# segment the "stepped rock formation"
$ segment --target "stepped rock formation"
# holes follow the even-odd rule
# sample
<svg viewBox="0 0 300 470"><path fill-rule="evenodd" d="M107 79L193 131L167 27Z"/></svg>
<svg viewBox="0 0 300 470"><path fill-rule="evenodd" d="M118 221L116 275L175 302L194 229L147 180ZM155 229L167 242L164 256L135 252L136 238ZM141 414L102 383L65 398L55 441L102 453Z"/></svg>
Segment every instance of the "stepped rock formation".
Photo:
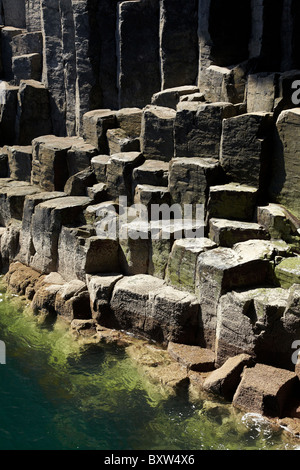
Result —
<svg viewBox="0 0 300 470"><path fill-rule="evenodd" d="M36 314L64 318L78 331L108 329L124 330L159 343L188 371L189 380L232 401L234 406L281 419L299 418L299 370L296 347L299 341L300 227L299 183L300 179L300 15L299 0L130 0L0 0L1 33L0 76L0 260L10 290L29 299ZM208 378L200 381L202 371Z"/></svg>

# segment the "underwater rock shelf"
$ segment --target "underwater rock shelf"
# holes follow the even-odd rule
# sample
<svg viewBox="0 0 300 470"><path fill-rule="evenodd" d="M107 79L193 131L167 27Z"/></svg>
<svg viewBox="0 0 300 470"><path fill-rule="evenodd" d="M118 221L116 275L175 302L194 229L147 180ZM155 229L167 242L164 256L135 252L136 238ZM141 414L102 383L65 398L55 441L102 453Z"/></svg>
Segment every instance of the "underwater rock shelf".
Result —
<svg viewBox="0 0 300 470"><path fill-rule="evenodd" d="M165 369L158 372L161 382L178 385L189 382L198 389L218 394L240 409L263 414L299 435L300 371L296 356L300 335L300 208L299 204L300 158L300 108L292 96L300 76L297 34L300 15L297 0L271 3L267 1L189 1L160 0L77 2L54 0L50 6L45 1L2 0L0 139L0 241L1 269L10 292L27 297L35 314L52 321L61 316L78 335L120 340L123 331L157 344L166 360ZM153 207L177 208L182 214L187 205L194 210L183 220L164 217L153 223ZM138 206L145 209L142 222L137 217ZM201 207L201 218L197 217L194 207Z"/></svg>

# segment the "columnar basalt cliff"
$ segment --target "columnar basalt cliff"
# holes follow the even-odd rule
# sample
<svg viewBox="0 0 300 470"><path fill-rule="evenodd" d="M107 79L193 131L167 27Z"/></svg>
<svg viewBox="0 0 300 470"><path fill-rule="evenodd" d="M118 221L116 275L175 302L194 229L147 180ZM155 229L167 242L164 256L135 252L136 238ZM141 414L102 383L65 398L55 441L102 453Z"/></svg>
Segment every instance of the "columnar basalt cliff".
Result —
<svg viewBox="0 0 300 470"><path fill-rule="evenodd" d="M124 330L157 342L169 352L170 356L185 367L188 379L202 388L221 395L238 407L282 420L285 425L297 426L300 402L299 371L296 358L300 340L300 189L300 130L299 83L300 77L299 0L131 0L1 0L0 161L0 207L1 265L9 290L29 298L35 313L49 318L64 317L76 331ZM163 218L151 226L151 207L203 207L201 220L192 211L184 221ZM147 218L137 226L137 204L146 208ZM114 236L107 232L107 225L118 227Z"/></svg>

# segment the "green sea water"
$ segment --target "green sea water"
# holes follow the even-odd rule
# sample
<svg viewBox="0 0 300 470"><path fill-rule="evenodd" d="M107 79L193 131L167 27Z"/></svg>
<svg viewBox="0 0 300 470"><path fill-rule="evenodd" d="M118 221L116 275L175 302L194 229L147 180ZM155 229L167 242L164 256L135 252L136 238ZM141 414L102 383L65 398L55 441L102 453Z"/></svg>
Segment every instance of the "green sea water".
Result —
<svg viewBox="0 0 300 470"><path fill-rule="evenodd" d="M0 340L6 344L6 363L0 365L0 450L203 450L295 450L300 442L281 429L273 427L259 416L234 412L228 404L207 398L191 398L186 394L171 396L149 382L123 348L112 345L80 345L60 322L50 326L43 325L15 298L8 297L3 290L0 294Z"/></svg>

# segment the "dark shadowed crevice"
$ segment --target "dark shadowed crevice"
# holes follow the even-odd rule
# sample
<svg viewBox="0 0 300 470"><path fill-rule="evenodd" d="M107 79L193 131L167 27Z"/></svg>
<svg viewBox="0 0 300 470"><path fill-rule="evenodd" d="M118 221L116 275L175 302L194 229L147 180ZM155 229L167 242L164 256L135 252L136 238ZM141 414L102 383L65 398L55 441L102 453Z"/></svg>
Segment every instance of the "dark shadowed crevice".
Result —
<svg viewBox="0 0 300 470"><path fill-rule="evenodd" d="M258 54L257 72L264 71L264 72L279 71L281 70L282 47L282 42L281 38L282 28L283 0L264 0L259 7L259 14L254 27L253 34L256 35L260 42ZM254 2L253 9L253 15L256 15L255 9L256 7L256 2Z"/></svg>
<svg viewBox="0 0 300 470"><path fill-rule="evenodd" d="M212 0L210 8L210 13L209 32L213 45L211 49L211 58L214 64L220 66L226 66L239 63L248 59L248 48L251 32L251 0L231 0L227 3L222 0Z"/></svg>
<svg viewBox="0 0 300 470"><path fill-rule="evenodd" d="M90 109L105 108L116 109L118 101L117 78L116 32L117 4L117 0L88 0L87 7L88 11L90 32L89 35L89 48L88 53L94 77L94 83L90 95Z"/></svg>
<svg viewBox="0 0 300 470"><path fill-rule="evenodd" d="M299 27L300 15L300 2L295 1L292 3L291 14L293 22L292 41L292 61L291 68L298 69L300 68L300 31Z"/></svg>

